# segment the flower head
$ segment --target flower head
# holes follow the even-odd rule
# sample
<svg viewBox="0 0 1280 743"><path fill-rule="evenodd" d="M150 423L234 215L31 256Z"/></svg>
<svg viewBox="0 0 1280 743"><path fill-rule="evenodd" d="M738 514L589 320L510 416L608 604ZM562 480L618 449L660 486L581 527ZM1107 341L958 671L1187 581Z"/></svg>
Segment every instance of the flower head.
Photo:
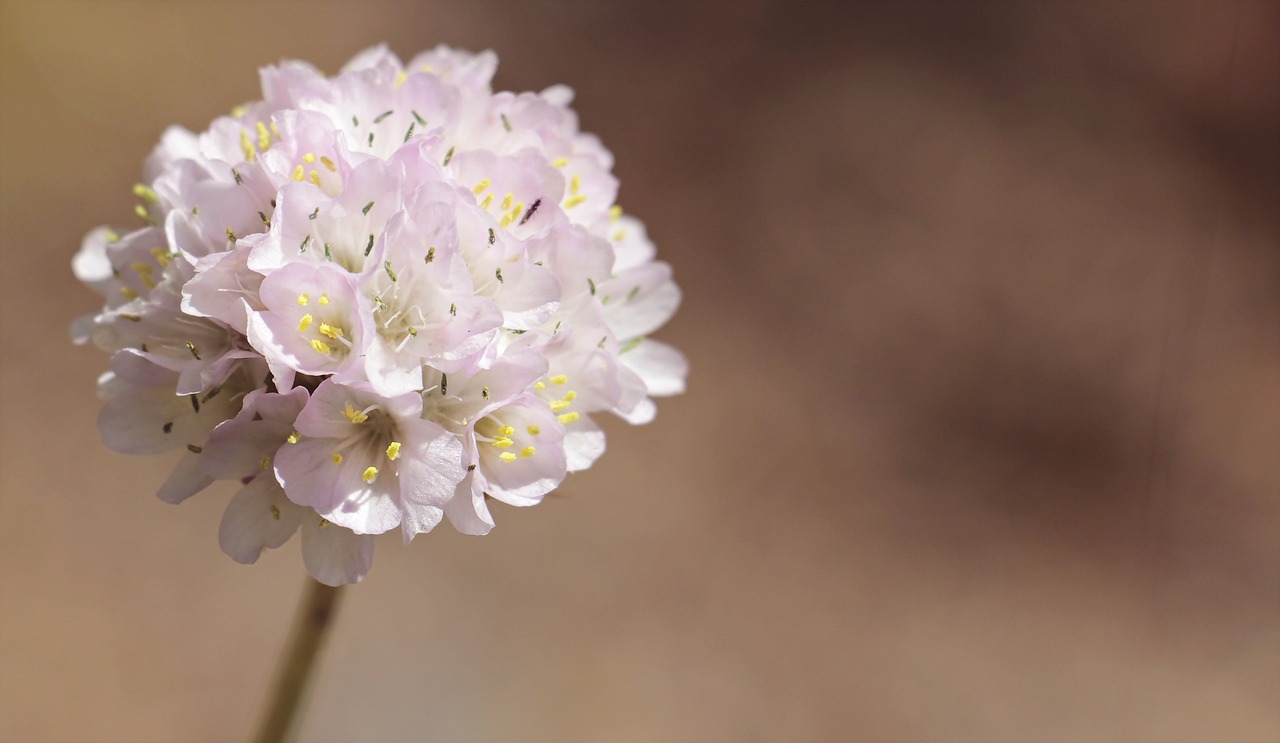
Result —
<svg viewBox="0 0 1280 743"><path fill-rule="evenodd" d="M681 296L639 221L620 211L610 152L578 128L567 87L535 93L491 93L496 57L439 47L404 64L383 46L360 54L329 78L303 62L285 62L262 71L263 98L213 122L203 134L171 127L148 159L137 194L136 229L100 228L89 233L72 263L76 275L105 298L103 310L75 322L72 337L111 352L110 370L98 382L105 405L98 420L105 444L122 453L185 452L159 496L176 503L222 478L240 483L219 528L219 542L229 557L248 564L301 530L304 562L314 578L331 585L360 581L370 568L373 536L398 528L406 542L447 518L462 533L485 534L494 526L489 499L519 506L536 504L571 472L588 468L604 452L604 435L589 416L606 411L638 424L654 417L652 397L682 393L687 366L679 351L647 338L673 315Z"/></svg>

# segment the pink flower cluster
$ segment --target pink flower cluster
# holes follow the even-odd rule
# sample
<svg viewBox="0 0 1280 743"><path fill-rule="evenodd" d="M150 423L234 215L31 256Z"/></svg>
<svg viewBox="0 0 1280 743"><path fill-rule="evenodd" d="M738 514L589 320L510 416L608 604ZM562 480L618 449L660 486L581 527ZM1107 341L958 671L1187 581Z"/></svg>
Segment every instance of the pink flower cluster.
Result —
<svg viewBox="0 0 1280 743"><path fill-rule="evenodd" d="M399 528L406 542L447 518L461 533L485 534L494 526L486 498L520 506L536 504L571 472L588 468L605 449L604 435L588 416L607 411L635 424L653 419L653 397L683 392L686 362L677 350L646 337L672 317L681 297L667 264L659 262L641 224L618 208L611 156L595 137L580 132L565 86L534 93L491 93L497 56L437 48L404 64L382 46L361 53L332 78L299 61L262 70L263 99L218 119L201 135L171 127L146 163L143 182L135 186L140 229L91 231L72 265L78 277L107 298L103 311L77 321L72 334L111 353L110 370L100 378L100 430L107 447L129 455L185 451L158 496L175 504L223 478L243 484L226 509L219 534L222 549L245 564L301 529L304 561L313 577L330 585L359 581L370 569L373 536Z"/></svg>

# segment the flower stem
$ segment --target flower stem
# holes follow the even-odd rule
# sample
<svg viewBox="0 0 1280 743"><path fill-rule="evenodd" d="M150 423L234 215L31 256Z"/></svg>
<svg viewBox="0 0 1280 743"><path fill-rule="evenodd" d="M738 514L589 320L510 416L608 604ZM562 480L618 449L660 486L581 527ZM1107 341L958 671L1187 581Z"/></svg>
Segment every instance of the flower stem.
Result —
<svg viewBox="0 0 1280 743"><path fill-rule="evenodd" d="M257 735L253 740L257 743L284 743L293 739L300 726L300 709L304 698L309 690L318 655L328 635L337 606L339 590L308 578L307 587L300 603L290 644L281 660L274 689Z"/></svg>

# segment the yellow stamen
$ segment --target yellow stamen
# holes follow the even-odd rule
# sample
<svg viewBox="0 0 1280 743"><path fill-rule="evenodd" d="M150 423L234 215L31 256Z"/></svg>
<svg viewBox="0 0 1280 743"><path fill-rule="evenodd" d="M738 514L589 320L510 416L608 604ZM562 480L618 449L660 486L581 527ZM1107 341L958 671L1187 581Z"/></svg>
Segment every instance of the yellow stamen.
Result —
<svg viewBox="0 0 1280 743"><path fill-rule="evenodd" d="M342 411L345 418L350 422L354 424L362 423L368 420L368 415L361 411L355 409L349 402Z"/></svg>
<svg viewBox="0 0 1280 743"><path fill-rule="evenodd" d="M536 452L536 448L533 446L526 446L520 453L521 457L528 458L533 456Z"/></svg>
<svg viewBox="0 0 1280 743"><path fill-rule="evenodd" d="M339 339L343 334L343 329L337 326L332 326L326 323L321 323L318 332L323 335L335 340Z"/></svg>
<svg viewBox="0 0 1280 743"><path fill-rule="evenodd" d="M575 422L580 418L580 414L577 412L571 412L558 415L558 420L563 424L569 424Z"/></svg>
<svg viewBox="0 0 1280 743"><path fill-rule="evenodd" d="M378 469L376 467L370 466L363 471L362 478L366 483L373 483L377 477L378 473Z"/></svg>
<svg viewBox="0 0 1280 743"><path fill-rule="evenodd" d="M320 184L319 173L315 170L311 170L309 174L308 180L313 184L319 186Z"/></svg>
<svg viewBox="0 0 1280 743"><path fill-rule="evenodd" d="M613 205L609 210L609 214L611 221L616 221L619 219L623 212L622 208L618 205Z"/></svg>
<svg viewBox="0 0 1280 743"><path fill-rule="evenodd" d="M296 432L292 432L287 438L287 442L291 444L296 444L300 439L300 435Z"/></svg>
<svg viewBox="0 0 1280 743"><path fill-rule="evenodd" d="M486 178L479 182L473 189L474 194L478 195L490 187L491 183L490 179Z"/></svg>
<svg viewBox="0 0 1280 743"><path fill-rule="evenodd" d="M256 128L258 136L258 147L260 150L265 152L270 146L270 133L266 126L260 121L256 123Z"/></svg>
<svg viewBox="0 0 1280 743"><path fill-rule="evenodd" d="M491 205L493 198L493 194L491 193L486 195L480 205L483 210L488 210Z"/></svg>
<svg viewBox="0 0 1280 743"><path fill-rule="evenodd" d="M626 234L625 230L620 230L614 234L613 239L615 242L619 242L625 239Z"/></svg>
<svg viewBox="0 0 1280 743"><path fill-rule="evenodd" d="M527 428L528 433L531 435L536 436L540 434L540 428L535 425L529 425Z"/></svg>
<svg viewBox="0 0 1280 743"><path fill-rule="evenodd" d="M566 384L568 380L568 376L564 374L558 374L550 377L550 381L556 385L561 385Z"/></svg>
<svg viewBox="0 0 1280 743"><path fill-rule="evenodd" d="M502 461L510 463L517 459L517 455L511 452L503 452L498 456Z"/></svg>
<svg viewBox="0 0 1280 743"><path fill-rule="evenodd" d="M265 456L261 459L260 463L263 470L266 470L270 468L270 457Z"/></svg>
<svg viewBox="0 0 1280 743"><path fill-rule="evenodd" d="M140 205L136 205L134 211L137 216L143 220L149 223L151 222L148 210L144 206L139 204Z"/></svg>
<svg viewBox="0 0 1280 743"><path fill-rule="evenodd" d="M395 87L398 88L402 86L407 79L408 76L406 72L402 71L398 73L395 83Z"/></svg>
<svg viewBox="0 0 1280 743"><path fill-rule="evenodd" d="M513 194L509 191L505 196L503 200L500 205L500 209L504 211L508 210L511 208L513 200Z"/></svg>
<svg viewBox="0 0 1280 743"><path fill-rule="evenodd" d="M310 299L308 294L303 293L298 296L297 303L300 306L308 306Z"/></svg>
<svg viewBox="0 0 1280 743"><path fill-rule="evenodd" d="M247 162L253 162L257 156L250 138L249 133L245 130L241 130L240 144L244 157Z"/></svg>
<svg viewBox="0 0 1280 743"><path fill-rule="evenodd" d="M563 206L566 208L571 208L584 202L588 198L584 195L575 195L565 201Z"/></svg>
<svg viewBox="0 0 1280 743"><path fill-rule="evenodd" d="M152 247L149 252L155 257L158 264L162 267L167 266L171 261L171 257L164 247Z"/></svg>
<svg viewBox="0 0 1280 743"><path fill-rule="evenodd" d="M534 387L539 390L543 390L547 387L546 386L544 382L539 381L535 383Z"/></svg>
<svg viewBox="0 0 1280 743"><path fill-rule="evenodd" d="M336 166L332 160L326 156L321 156L320 160L324 167L325 167L332 172L336 171Z"/></svg>
<svg viewBox="0 0 1280 743"><path fill-rule="evenodd" d="M322 306L330 304L330 299L328 297L327 293L322 293L319 299L319 302Z"/></svg>
<svg viewBox="0 0 1280 743"><path fill-rule="evenodd" d="M331 456L331 460L335 465L343 463L343 455L338 452L333 452Z"/></svg>
<svg viewBox="0 0 1280 743"><path fill-rule="evenodd" d="M273 134L278 141L282 138L278 127L274 121L270 125L270 129Z"/></svg>
<svg viewBox="0 0 1280 743"><path fill-rule="evenodd" d="M134 195L150 203L157 203L159 199L155 191L144 184L138 183L133 188Z"/></svg>
<svg viewBox="0 0 1280 743"><path fill-rule="evenodd" d="M554 412L564 410L570 407L570 402L563 400L550 401L550 409Z"/></svg>
<svg viewBox="0 0 1280 743"><path fill-rule="evenodd" d="M511 447L514 443L512 439L503 437L505 438L497 439L491 442L491 445L496 448L507 448Z"/></svg>
<svg viewBox="0 0 1280 743"><path fill-rule="evenodd" d="M291 178L295 181L303 181L305 177L305 171L303 165L298 165L292 173Z"/></svg>
<svg viewBox="0 0 1280 743"><path fill-rule="evenodd" d="M570 161L570 159L566 157L562 157L553 161L552 163L554 167L561 168L568 164Z"/></svg>
<svg viewBox="0 0 1280 743"><path fill-rule="evenodd" d="M313 317L309 312L301 318L298 328L299 332L306 332L312 323Z"/></svg>
<svg viewBox="0 0 1280 743"><path fill-rule="evenodd" d="M238 105L233 108L231 112L232 116L238 118L242 118L248 111L247 106L242 105Z"/></svg>
<svg viewBox="0 0 1280 743"><path fill-rule="evenodd" d="M572 402L576 397L576 391L572 390L568 390L562 399L567 402Z"/></svg>
<svg viewBox="0 0 1280 743"><path fill-rule="evenodd" d="M580 175L574 174L571 179L569 189L569 193L572 195L576 195L580 192L581 186L581 180Z"/></svg>
<svg viewBox="0 0 1280 743"><path fill-rule="evenodd" d="M121 286L119 290L122 295L131 300L135 299L139 296L137 292L129 287L125 286Z"/></svg>
<svg viewBox="0 0 1280 743"><path fill-rule="evenodd" d="M317 339L316 340L312 340L310 344L313 349L319 353L326 355L332 355L332 348L327 344Z"/></svg>
<svg viewBox="0 0 1280 743"><path fill-rule="evenodd" d="M401 448L401 442L392 441L386 449L386 456L393 461L398 458Z"/></svg>
<svg viewBox="0 0 1280 743"><path fill-rule="evenodd" d="M515 433L515 428L509 425L501 428L499 433L503 436L509 437Z"/></svg>
<svg viewBox="0 0 1280 743"><path fill-rule="evenodd" d="M317 160L316 153L309 152L304 154L302 158L303 162L308 164L313 163Z"/></svg>

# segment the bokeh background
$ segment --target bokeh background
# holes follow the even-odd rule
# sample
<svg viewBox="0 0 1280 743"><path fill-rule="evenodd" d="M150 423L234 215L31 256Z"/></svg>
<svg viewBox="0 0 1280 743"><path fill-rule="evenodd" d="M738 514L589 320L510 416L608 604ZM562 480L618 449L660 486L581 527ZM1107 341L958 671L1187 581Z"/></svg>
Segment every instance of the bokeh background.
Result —
<svg viewBox="0 0 1280 743"><path fill-rule="evenodd" d="M610 453L537 510L498 509L498 529L482 540L441 529L408 547L381 541L371 576L347 595L303 731L303 741L1280 741L1280 70L1280 5L1273 2L770 3L766 2L6 2L0 16L0 201L3 508L0 521L0 739L7 741L237 741L251 731L304 582L296 542L245 568L220 555L215 530L230 490L213 490L175 509L151 497L170 463L111 455L97 441L94 381L106 357L68 343L67 323L96 305L68 271L82 233L101 223L128 223L142 158L170 122L196 129L256 93L256 67L295 56L331 71L360 49L383 40L404 57L439 43L499 51L498 90L573 85L582 122L615 152L625 208L644 219L687 294L681 313L659 337L684 349L693 364L689 391L644 428L610 425Z"/></svg>

